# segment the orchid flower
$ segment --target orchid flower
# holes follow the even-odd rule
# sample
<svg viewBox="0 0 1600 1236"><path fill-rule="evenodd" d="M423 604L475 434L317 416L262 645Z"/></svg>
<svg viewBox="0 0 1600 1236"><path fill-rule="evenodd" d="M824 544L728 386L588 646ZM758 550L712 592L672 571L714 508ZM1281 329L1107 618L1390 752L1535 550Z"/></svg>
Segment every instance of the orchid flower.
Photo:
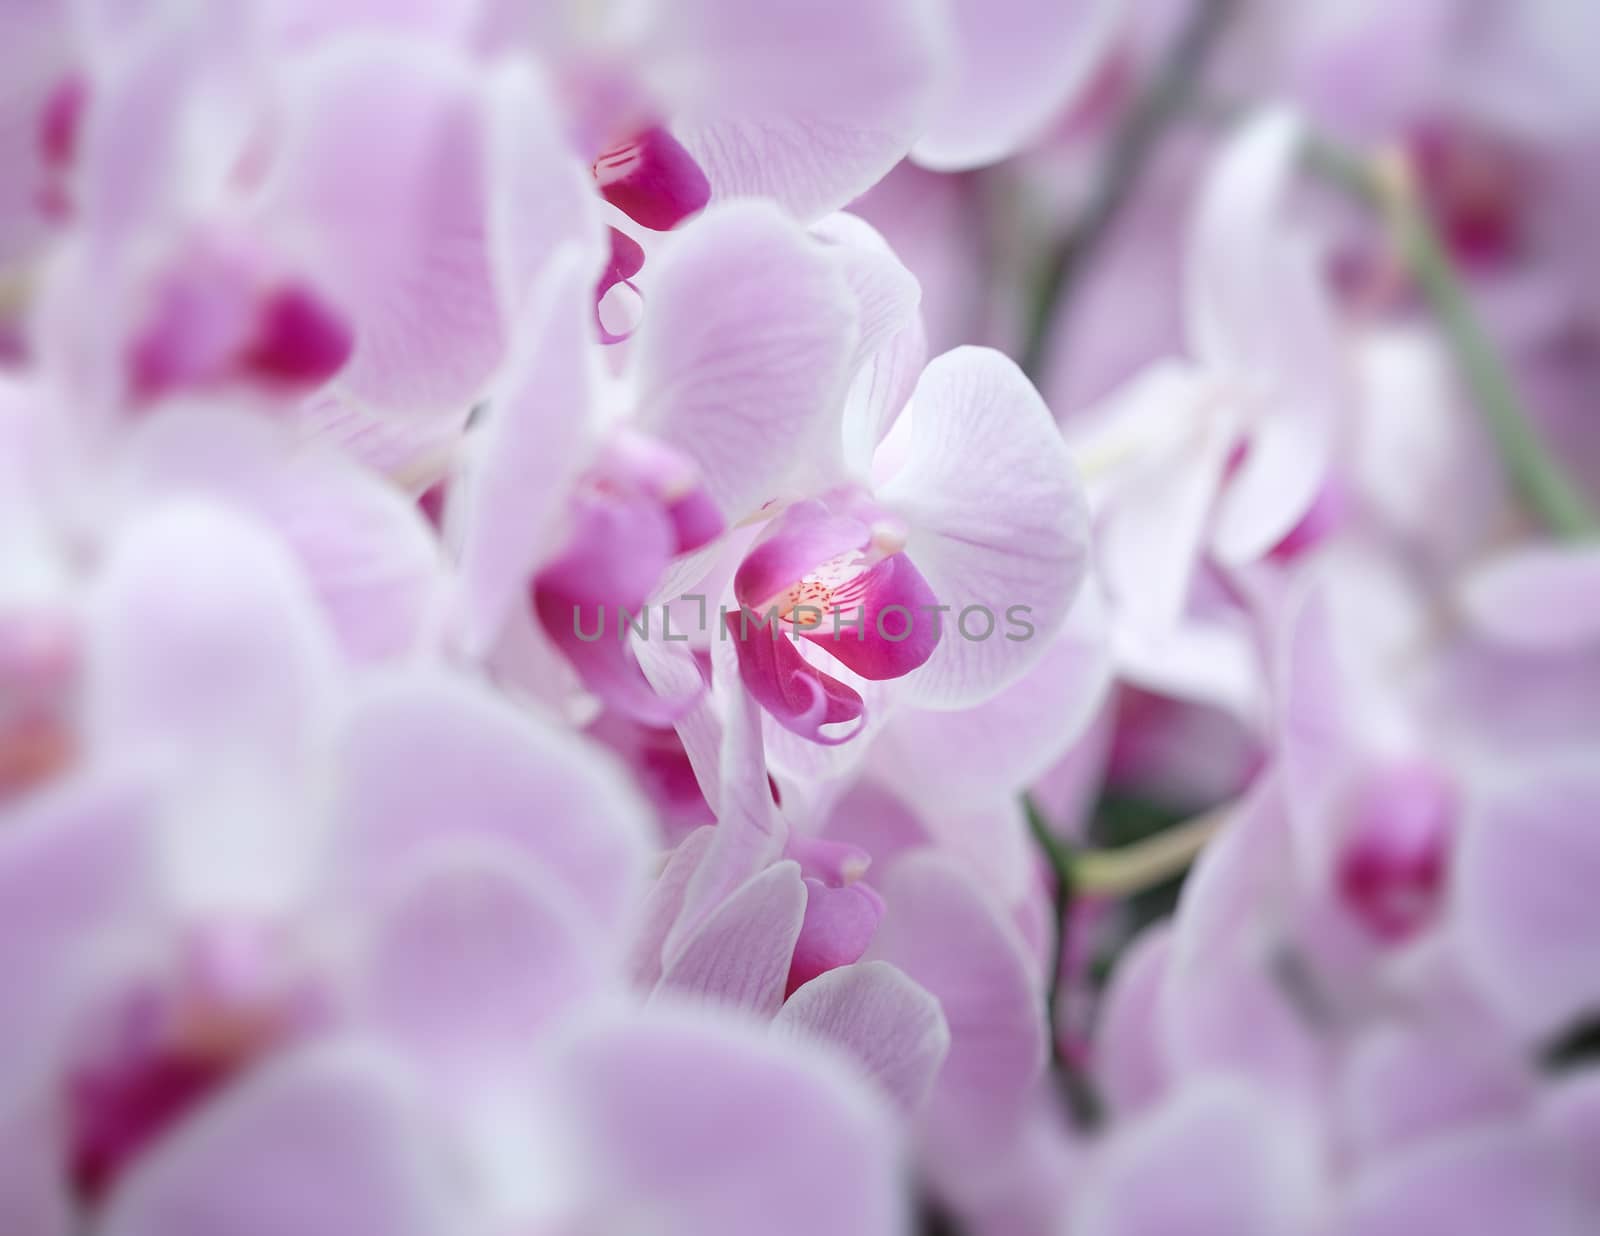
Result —
<svg viewBox="0 0 1600 1236"><path fill-rule="evenodd" d="M1210 171L1192 220L1185 285L1187 333L1195 359L1153 366L1113 397L1098 426L1074 437L1074 455L1091 480L1101 540L1097 560L1110 601L1131 633L1156 642L1178 628L1197 575L1208 560L1229 568L1255 562L1274 549L1310 516L1325 477L1345 388L1331 311L1314 279L1308 246L1278 221L1298 148L1299 128L1291 114L1275 112L1258 117L1233 138Z"/></svg>
<svg viewBox="0 0 1600 1236"><path fill-rule="evenodd" d="M528 351L517 359L489 410L478 453L459 497L463 642L470 654L483 655L517 618L518 599L528 597L542 637L566 658L587 688L635 718L664 723L682 711L683 701L661 700L638 668L625 640L628 622L661 593L668 566L750 515L804 459L840 399L854 337L855 311L845 284L820 248L772 207L742 202L713 210L683 229L656 269L651 310L629 348L629 366L618 379L599 375L587 337L588 280L581 253L552 262L529 314ZM773 286L784 289L778 305L768 301Z"/></svg>
<svg viewBox="0 0 1600 1236"><path fill-rule="evenodd" d="M517 1148L502 1087L528 1035L599 992L644 855L638 807L582 744L466 687L422 673L363 688L342 704L332 641L287 553L258 528L200 503L176 503L130 529L91 613L87 703L94 763L8 829L0 871L28 930L8 937L6 973L30 995L15 1007L5 1057L6 1179L24 1180L50 1231L67 1230L72 1207L94 1206L109 1233L172 1232L209 1215L253 1213L263 1231L339 1230L350 1221L420 1232L455 1230L464 1204L477 1231L508 1231L506 1223L623 1215L639 1206L688 1226L744 1225L761 1196L661 1175L672 1140L645 1138L635 1116L674 1083L694 1088L706 1138L746 1138L732 1111L704 1103L711 1061L728 1102L789 1111L817 1141L814 1165L836 1185L807 1221L877 1232L895 1215L892 1153L874 1108L838 1065L800 1044L762 1039L703 1014L593 1010L530 1059L525 1133L569 1110L593 1135L547 1160L560 1190L530 1197L522 1174L506 1175L497 1151ZM19 1138L45 1078L59 1078L68 1097L67 1160L29 1176L21 1165L38 1143ZM420 1120L445 1094L453 1086L463 1153L486 1156L470 1194L460 1197ZM786 1139L783 1155L739 1150L765 1186L800 1168ZM658 1076L653 1088L618 1087L622 1064ZM321 818L318 768L332 774L331 818Z"/></svg>
<svg viewBox="0 0 1600 1236"><path fill-rule="evenodd" d="M1082 506L1060 436L1037 394L1007 359L983 349L959 349L930 363L905 399L918 342L903 324L867 357L847 407L841 447L823 462L806 495L779 507L739 564L731 585L739 612L726 618L738 656L740 677L778 725L812 742L839 743L859 730L867 708L858 684L896 680L896 695L914 704L947 709L977 703L1017 679L1044 654L1046 641L1063 625L1082 574ZM883 258L877 237L845 233L858 286L868 286ZM992 506L991 472L1007 476L1004 501Z"/></svg>

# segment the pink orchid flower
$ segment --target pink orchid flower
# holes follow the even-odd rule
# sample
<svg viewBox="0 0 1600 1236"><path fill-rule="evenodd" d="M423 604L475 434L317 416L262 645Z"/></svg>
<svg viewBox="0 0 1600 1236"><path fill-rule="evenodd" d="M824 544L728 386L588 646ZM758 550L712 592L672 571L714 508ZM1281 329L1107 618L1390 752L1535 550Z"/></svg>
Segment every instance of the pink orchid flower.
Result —
<svg viewBox="0 0 1600 1236"><path fill-rule="evenodd" d="M1334 324L1304 239L1280 223L1283 198L1297 158L1300 128L1291 114L1272 111L1245 125L1213 165L1192 219L1185 285L1187 332L1195 359L1154 366L1114 397L1098 427L1073 438L1075 455L1091 481L1102 539L1097 561L1112 606L1134 629L1163 634L1178 626L1198 571L1208 560L1232 568L1259 560L1292 533L1311 510L1325 479L1334 422L1345 388Z"/></svg>
<svg viewBox="0 0 1600 1236"><path fill-rule="evenodd" d="M555 649L589 690L633 718L661 725L682 712L685 700L659 698L630 651L630 625L676 594L668 568L753 514L812 453L812 444L841 402L857 319L848 288L823 249L771 206L737 202L711 211L683 228L653 271L652 308L632 342L621 375L601 375L588 339L586 262L576 251L552 262L530 311L526 352L516 359L490 405L451 518L459 521L462 641L469 655L483 655L532 616L539 639ZM522 597L532 600L526 616L517 610Z"/></svg>
<svg viewBox="0 0 1600 1236"><path fill-rule="evenodd" d="M1019 678L1044 655L1048 639L1062 626L1082 575L1082 502L1060 438L1041 400L1011 362L988 350L963 348L935 360L922 372L903 414L893 401L855 408L847 417L842 465L814 487L817 497L792 502L774 517L743 559L732 581L740 615L729 615L742 681L779 725L810 741L836 743L854 734L868 711L858 683L896 680L896 694L917 705L947 709L977 703ZM995 487L980 479L993 476L1006 497L994 504ZM883 387L876 367L865 380ZM851 725L843 734L822 727ZM750 631L750 613L762 621Z"/></svg>

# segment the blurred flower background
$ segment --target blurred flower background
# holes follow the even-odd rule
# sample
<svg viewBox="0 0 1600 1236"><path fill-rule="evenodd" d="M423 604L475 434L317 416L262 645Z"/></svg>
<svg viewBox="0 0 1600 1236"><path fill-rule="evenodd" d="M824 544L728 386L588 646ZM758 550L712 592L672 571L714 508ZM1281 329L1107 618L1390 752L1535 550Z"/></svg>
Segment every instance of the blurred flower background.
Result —
<svg viewBox="0 0 1600 1236"><path fill-rule="evenodd" d="M1580 1236L1600 1230L1600 87L1600 5L1573 0L0 0L0 1233L4 1236L868 1236L903 1232L1083 1236Z"/></svg>

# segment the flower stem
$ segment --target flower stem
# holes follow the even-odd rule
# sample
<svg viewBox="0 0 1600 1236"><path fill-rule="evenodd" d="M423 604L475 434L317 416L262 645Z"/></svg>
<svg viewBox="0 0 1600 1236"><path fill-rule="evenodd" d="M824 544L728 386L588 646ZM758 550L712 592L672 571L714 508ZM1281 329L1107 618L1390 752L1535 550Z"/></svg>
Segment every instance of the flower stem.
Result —
<svg viewBox="0 0 1600 1236"><path fill-rule="evenodd" d="M1131 896L1161 884L1185 871L1225 822L1231 804L1177 824L1141 841L1109 849L1079 851L1070 858L1070 878L1077 895L1103 898L1118 898Z"/></svg>
<svg viewBox="0 0 1600 1236"><path fill-rule="evenodd" d="M1107 234L1136 188L1165 131L1191 98L1205 64L1238 0L1195 0L1184 27L1175 38L1165 60L1138 99L1128 109L1108 145L1089 200L1074 226L1056 247L1037 281L1027 339L1021 355L1021 368L1037 381L1052 339L1052 329L1089 259Z"/></svg>
<svg viewBox="0 0 1600 1236"><path fill-rule="evenodd" d="M1488 427L1510 481L1522 499L1556 537L1589 540L1600 535L1600 518L1543 444L1530 423L1506 367L1475 312L1463 282L1417 192L1409 166L1400 158L1365 159L1318 136L1307 140L1304 163L1314 173L1380 213L1389 226L1397 250L1438 321L1465 382Z"/></svg>
<svg viewBox="0 0 1600 1236"><path fill-rule="evenodd" d="M1089 1079L1081 1073L1062 1048L1060 1020L1061 989L1071 910L1075 889L1072 854L1067 846L1052 834L1043 815L1030 795L1024 793L1022 800L1030 830L1054 877L1053 920L1053 945L1045 993L1045 1011L1054 1073L1063 1102L1074 1123L1081 1129L1092 1129L1102 1116L1102 1104Z"/></svg>

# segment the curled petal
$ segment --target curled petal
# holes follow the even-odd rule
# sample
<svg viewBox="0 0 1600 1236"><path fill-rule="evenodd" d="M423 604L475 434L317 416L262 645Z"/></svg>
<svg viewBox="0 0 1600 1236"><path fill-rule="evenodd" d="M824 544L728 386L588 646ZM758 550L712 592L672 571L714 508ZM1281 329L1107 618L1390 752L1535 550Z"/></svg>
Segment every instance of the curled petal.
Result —
<svg viewBox="0 0 1600 1236"><path fill-rule="evenodd" d="M749 692L778 723L799 736L826 745L839 745L855 735L865 718L865 705L858 692L808 663L779 624L742 611L725 617L725 627L737 651L740 678ZM857 722L845 735L824 736L821 726Z"/></svg>

